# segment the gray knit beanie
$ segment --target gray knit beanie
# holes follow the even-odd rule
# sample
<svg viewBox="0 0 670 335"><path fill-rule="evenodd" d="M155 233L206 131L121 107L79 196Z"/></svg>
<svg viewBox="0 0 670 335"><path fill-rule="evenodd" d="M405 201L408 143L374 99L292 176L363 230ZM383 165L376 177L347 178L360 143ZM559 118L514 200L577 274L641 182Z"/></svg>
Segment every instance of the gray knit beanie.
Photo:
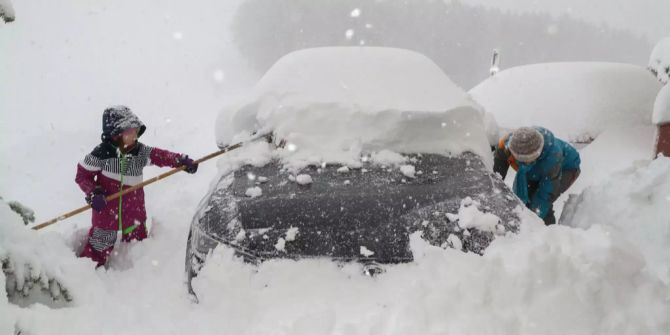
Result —
<svg viewBox="0 0 670 335"><path fill-rule="evenodd" d="M528 163L534 161L541 155L544 144L544 137L537 129L529 127L520 127L512 133L509 148L515 159L521 162Z"/></svg>

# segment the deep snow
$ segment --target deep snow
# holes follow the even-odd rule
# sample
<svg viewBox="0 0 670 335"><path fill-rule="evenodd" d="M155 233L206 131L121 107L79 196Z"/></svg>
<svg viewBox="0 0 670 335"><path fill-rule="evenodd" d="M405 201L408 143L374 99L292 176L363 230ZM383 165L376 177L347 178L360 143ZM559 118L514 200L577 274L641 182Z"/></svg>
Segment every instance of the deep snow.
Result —
<svg viewBox="0 0 670 335"><path fill-rule="evenodd" d="M108 269L94 270L94 263L75 258L73 252L91 219L86 213L38 233L24 228L19 218L0 204L0 256L38 266L46 276L59 279L75 300L69 307L53 309L39 303L21 309L0 293L0 334L11 334L18 328L29 334L202 334L219 333L242 334L539 334L670 334L670 289L667 282L667 219L663 217L670 171L666 158L649 163L652 138L648 124L637 127L605 129L594 142L581 151L585 170L578 182L581 188L598 184L585 193L585 204L576 215L581 228L543 226L535 217L526 217L521 234L497 238L483 257L429 246L414 235L412 244L417 262L388 268L384 275L372 278L363 275L359 265L338 266L328 261L271 261L257 268L240 262L225 247L216 250L194 284L201 303L192 303L183 282L185 240L192 214L217 174L241 163L262 164L270 154L267 145L254 145L226 156L216 164L203 164L196 175L179 174L146 189L152 235L149 240L120 247ZM82 204L82 195L73 181L76 162L97 143L101 116L105 104L129 103L149 127L142 139L148 144L199 156L216 149L212 124L219 107L226 102L219 88L227 83L214 54L234 51L217 49L219 36L203 35L194 26L212 32L222 27L234 5L212 1L207 5L217 9L205 13L183 3L158 12L153 4L122 0L114 5L85 3L42 10L49 2L14 1L20 20L0 28L0 43L7 66L0 77L0 110L2 114L0 152L0 175L14 178L0 178L0 193L5 199L18 200L35 209L39 222ZM381 164L402 165L408 162L395 152L381 151L369 157ZM639 158L638 166L612 178L613 170L628 167ZM162 171L154 168L145 170L147 177ZM136 29L141 26L161 28L154 30ZM128 25L118 25L121 14ZM112 30L124 38L109 37ZM7 280L0 274L0 288Z"/></svg>

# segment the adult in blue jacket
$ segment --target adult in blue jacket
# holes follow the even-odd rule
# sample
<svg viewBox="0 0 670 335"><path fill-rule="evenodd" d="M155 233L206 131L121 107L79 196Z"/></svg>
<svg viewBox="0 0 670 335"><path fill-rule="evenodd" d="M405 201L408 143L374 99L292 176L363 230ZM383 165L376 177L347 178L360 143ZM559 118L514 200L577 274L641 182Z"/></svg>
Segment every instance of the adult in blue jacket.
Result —
<svg viewBox="0 0 670 335"><path fill-rule="evenodd" d="M526 206L535 212L548 225L556 223L553 207L553 202L574 183L580 173L580 156L576 149L569 144L557 138L547 129L540 127L522 127L503 137L494 152L494 171L500 174L504 179L510 166L517 171L513 186L513 191Z"/></svg>

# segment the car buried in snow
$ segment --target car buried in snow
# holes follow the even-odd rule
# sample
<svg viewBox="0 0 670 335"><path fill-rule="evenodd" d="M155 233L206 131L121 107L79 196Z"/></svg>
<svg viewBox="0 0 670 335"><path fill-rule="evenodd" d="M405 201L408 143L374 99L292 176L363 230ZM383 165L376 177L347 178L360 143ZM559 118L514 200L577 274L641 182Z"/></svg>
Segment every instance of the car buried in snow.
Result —
<svg viewBox="0 0 670 335"><path fill-rule="evenodd" d="M230 156L226 165L237 167L224 172L203 200L192 221L186 252L186 269L189 284L206 261L207 255L218 245L230 246L244 261L256 263L269 259L327 258L335 261L363 263L365 269L380 269L385 264L409 262L413 259L409 244L411 234L421 231L424 239L432 244L481 254L495 236L516 231L519 221L517 209L524 207L499 177L492 173L492 158L482 110L430 60L422 55L408 50L366 47L331 47L296 51L281 58L261 79L250 96L223 111L216 123L219 146L238 141L234 135L261 129L272 129L270 139L244 147Z"/></svg>

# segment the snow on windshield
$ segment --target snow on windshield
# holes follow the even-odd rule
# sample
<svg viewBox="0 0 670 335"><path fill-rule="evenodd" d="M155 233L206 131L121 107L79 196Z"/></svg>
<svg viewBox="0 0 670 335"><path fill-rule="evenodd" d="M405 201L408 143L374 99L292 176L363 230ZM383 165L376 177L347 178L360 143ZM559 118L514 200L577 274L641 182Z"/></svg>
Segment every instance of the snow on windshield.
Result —
<svg viewBox="0 0 670 335"><path fill-rule="evenodd" d="M484 107L487 112L493 114L502 128L513 128L522 125L537 125L550 127L557 136L573 141L594 138L603 131L613 126L637 126L650 125L654 101L661 86L644 68L635 65L608 63L585 63L557 63L539 64L516 67L503 71L481 83L470 91L474 99Z"/></svg>
<svg viewBox="0 0 670 335"><path fill-rule="evenodd" d="M428 58L412 51L388 48L331 47L303 50L286 55L275 64L259 82L251 95L245 101L224 110L217 121L217 141L221 144L231 143L256 129L272 129L277 136L290 144L283 156L286 161L301 165L326 161L355 165L363 152L377 152L385 149L405 153L412 152L454 154L471 151L483 157L489 166L488 143L481 108L469 98L468 94L456 85Z"/></svg>

